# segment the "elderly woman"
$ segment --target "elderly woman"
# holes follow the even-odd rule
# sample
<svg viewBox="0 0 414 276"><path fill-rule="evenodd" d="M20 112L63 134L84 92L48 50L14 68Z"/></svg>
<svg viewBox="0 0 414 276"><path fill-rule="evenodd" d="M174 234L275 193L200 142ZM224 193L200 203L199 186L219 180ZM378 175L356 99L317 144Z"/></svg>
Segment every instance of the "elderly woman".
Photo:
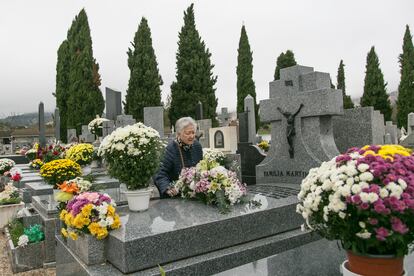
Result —
<svg viewBox="0 0 414 276"><path fill-rule="evenodd" d="M166 148L163 160L162 160L160 168L158 172L155 176L155 183L159 190L161 198L170 197L177 195L177 190L172 186L173 181L177 180L183 167L193 167L202 159L203 153L201 144L195 139L195 135L197 126L195 121L190 117L184 117L177 120L175 127L176 131L176 139L170 142Z"/></svg>

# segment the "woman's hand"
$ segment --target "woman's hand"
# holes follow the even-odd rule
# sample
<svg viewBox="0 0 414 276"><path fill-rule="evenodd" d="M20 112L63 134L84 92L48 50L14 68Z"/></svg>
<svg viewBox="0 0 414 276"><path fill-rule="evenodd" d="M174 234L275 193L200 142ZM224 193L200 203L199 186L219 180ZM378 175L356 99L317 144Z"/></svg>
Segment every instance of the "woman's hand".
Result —
<svg viewBox="0 0 414 276"><path fill-rule="evenodd" d="M178 194L178 190L176 188L172 187L170 188L165 192L171 197L173 197L177 195Z"/></svg>

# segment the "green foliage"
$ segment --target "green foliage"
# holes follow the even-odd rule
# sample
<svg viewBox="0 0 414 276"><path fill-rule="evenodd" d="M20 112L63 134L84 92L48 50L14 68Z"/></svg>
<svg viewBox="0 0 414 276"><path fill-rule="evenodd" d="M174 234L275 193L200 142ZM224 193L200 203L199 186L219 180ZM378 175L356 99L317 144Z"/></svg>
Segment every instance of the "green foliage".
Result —
<svg viewBox="0 0 414 276"><path fill-rule="evenodd" d="M366 73L364 83L364 91L363 95L361 99L361 107L369 106L373 106L375 110L379 110L384 116L384 120L387 121L391 120L391 114L392 110L388 96L386 92L386 84L384 80L383 74L379 66L379 60L377 55L373 46L367 56Z"/></svg>
<svg viewBox="0 0 414 276"><path fill-rule="evenodd" d="M24 234L24 228L23 224L20 219L15 218L11 220L8 225L9 233L11 237L11 239L15 247L19 246L18 245L18 241L20 236Z"/></svg>
<svg viewBox="0 0 414 276"><path fill-rule="evenodd" d="M161 91L160 86L163 82L158 70L158 65L152 44L151 31L145 18L142 18L132 43L133 49L129 48L127 53L128 55L128 66L130 70L130 75L125 104L125 113L133 116L138 121L143 121L143 109L147 106L161 106Z"/></svg>
<svg viewBox="0 0 414 276"><path fill-rule="evenodd" d="M253 72L253 67L252 60L253 62L252 54L249 43L247 33L243 24L241 32L239 43L238 54L237 77L237 112L240 113L244 111L244 98L249 94L253 97L254 101L255 109L256 127L256 131L258 130L260 122L259 121L258 111L258 107L256 99L255 84L252 78Z"/></svg>
<svg viewBox="0 0 414 276"><path fill-rule="evenodd" d="M41 225L37 224L34 225L24 229L24 234L28 236L29 240L29 243L36 243L44 240L44 234L42 230Z"/></svg>
<svg viewBox="0 0 414 276"><path fill-rule="evenodd" d="M60 132L61 140L66 143L67 141L67 105L69 85L69 70L70 60L68 40L63 41L58 50L58 53L56 69L56 88L54 96L56 97L56 105L59 109L60 119Z"/></svg>
<svg viewBox="0 0 414 276"><path fill-rule="evenodd" d="M343 108L346 109L354 108L354 105L349 95L346 95L345 75L344 67L345 65L343 62L343 60L341 60L338 68L337 79L337 89L341 89L342 90L343 100Z"/></svg>
<svg viewBox="0 0 414 276"><path fill-rule="evenodd" d="M280 79L280 69L281 69L293 66L297 64L295 59L294 54L291 50L287 50L286 53L284 53L282 52L277 59L276 64L276 66L274 76L274 80L276 80Z"/></svg>
<svg viewBox="0 0 414 276"><path fill-rule="evenodd" d="M76 128L79 135L82 126L87 124L98 115L102 114L104 107L104 100L99 87L101 83L99 72L99 65L93 57L92 44L87 16L83 8L73 21L67 35L67 39L61 45L58 52L58 58L56 82L56 97L57 105L60 109L61 123L63 130L61 134L62 139L66 139L66 128Z"/></svg>
<svg viewBox="0 0 414 276"><path fill-rule="evenodd" d="M176 55L176 64L177 70L176 75L176 79L171 86L171 104L169 112L169 116L171 124L175 124L176 120L184 116L188 116L195 117L195 107L197 102L201 101L203 105L203 118L212 120L213 126L217 125L216 115L217 101L215 94L215 90L214 86L217 80L212 71L214 67L210 60L211 54L202 40L196 28L194 16L193 4L191 4L184 13L184 24L179 34L178 51Z"/></svg>
<svg viewBox="0 0 414 276"><path fill-rule="evenodd" d="M400 83L398 88L399 94L398 93L397 107L398 111L397 116L397 123L399 128L403 127L407 129L407 117L410 112L414 112L414 49L412 39L410 32L409 26L407 24L403 42L403 51L399 58L401 76Z"/></svg>

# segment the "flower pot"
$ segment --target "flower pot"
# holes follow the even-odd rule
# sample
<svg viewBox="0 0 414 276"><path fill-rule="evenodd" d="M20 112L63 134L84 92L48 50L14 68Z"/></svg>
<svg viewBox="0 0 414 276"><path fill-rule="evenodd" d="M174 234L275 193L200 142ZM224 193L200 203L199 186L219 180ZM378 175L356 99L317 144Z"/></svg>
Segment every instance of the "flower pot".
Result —
<svg viewBox="0 0 414 276"><path fill-rule="evenodd" d="M77 241L70 238L67 239L67 244L71 251L75 254L87 265L91 265L98 264L102 263L106 261L105 254L105 240L99 240L93 236L89 234L78 235Z"/></svg>
<svg viewBox="0 0 414 276"><path fill-rule="evenodd" d="M147 188L136 190L124 191L125 194L127 198L129 209L131 211L143 211L148 210L150 197L153 189L151 186Z"/></svg>
<svg viewBox="0 0 414 276"><path fill-rule="evenodd" d="M397 257L390 255L357 255L350 251L347 251L348 261L346 268L357 275L372 276L399 276L404 275L403 263L404 257Z"/></svg>
<svg viewBox="0 0 414 276"><path fill-rule="evenodd" d="M22 202L17 204L4 205L0 205L0 228L3 228L9 221L18 211L24 207L24 203Z"/></svg>

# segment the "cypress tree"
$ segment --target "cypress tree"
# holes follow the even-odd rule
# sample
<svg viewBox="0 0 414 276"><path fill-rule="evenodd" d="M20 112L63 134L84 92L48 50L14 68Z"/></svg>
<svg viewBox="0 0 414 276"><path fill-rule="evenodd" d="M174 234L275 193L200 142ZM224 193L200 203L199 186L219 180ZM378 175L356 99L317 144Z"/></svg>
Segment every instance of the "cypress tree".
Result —
<svg viewBox="0 0 414 276"><path fill-rule="evenodd" d="M101 81L99 73L99 65L93 57L92 44L87 16L83 8L75 18L68 32L68 37L70 57L69 80L69 94L67 104L67 126L70 128L76 128L79 135L82 125L87 124L97 115L102 115L104 107L104 100L99 87Z"/></svg>
<svg viewBox="0 0 414 276"><path fill-rule="evenodd" d="M364 83L364 90L363 95L361 99L361 106L373 106L375 110L379 110L384 116L384 121L389 121L391 118L391 114L392 110L391 107L390 102L386 93L386 84L384 80L383 74L379 66L379 60L377 55L373 46L367 56L366 73Z"/></svg>
<svg viewBox="0 0 414 276"><path fill-rule="evenodd" d="M337 79L337 89L341 89L342 90L343 100L343 108L346 109L354 108L354 105L352 101L350 96L346 95L345 77L345 73L344 69L345 63L344 65L343 60L341 60L338 68Z"/></svg>
<svg viewBox="0 0 414 276"><path fill-rule="evenodd" d="M143 121L143 111L146 106L161 106L161 91L160 86L163 82L158 70L158 65L152 44L151 32L147 20L143 17L135 34L134 41L131 42L133 49L129 48L127 53L128 57L128 66L130 70L130 77L126 96L125 107L125 113L133 116L138 121Z"/></svg>
<svg viewBox="0 0 414 276"><path fill-rule="evenodd" d="M274 76L274 80L276 80L280 79L280 69L281 69L293 66L297 64L295 59L294 54L291 50L287 50L286 53L284 53L282 52L277 59L276 64L276 66Z"/></svg>
<svg viewBox="0 0 414 276"><path fill-rule="evenodd" d="M399 59L401 76L399 85L398 90L399 91L397 103L397 121L398 127L403 127L407 129L407 117L410 112L414 112L414 50L411 33L408 24L406 28L403 41L403 51L401 55L400 53Z"/></svg>
<svg viewBox="0 0 414 276"><path fill-rule="evenodd" d="M253 71L253 67L252 62L253 61L252 54L249 43L247 33L243 24L241 32L239 43L238 54L237 77L237 112L239 113L244 111L244 98L249 94L253 97L255 106L256 130L257 130L259 126L258 107L256 100L255 84L252 78Z"/></svg>
<svg viewBox="0 0 414 276"><path fill-rule="evenodd" d="M63 41L58 50L57 58L56 75L56 89L54 95L56 98L56 105L59 109L60 117L60 133L61 139L65 144L67 141L67 105L69 85L69 69L70 59L68 41Z"/></svg>
<svg viewBox="0 0 414 276"><path fill-rule="evenodd" d="M205 44L202 40L196 28L194 15L193 4L191 4L184 13L184 24L179 34L178 50L176 56L176 64L177 70L176 75L176 79L171 86L171 104L169 114L171 124L175 124L176 120L184 116L195 116L195 107L199 100L203 105L203 117L211 119L214 126L217 125L216 115L217 99L215 96L215 90L214 86L217 80L217 76L213 76L212 70L214 67L210 60L211 54Z"/></svg>

